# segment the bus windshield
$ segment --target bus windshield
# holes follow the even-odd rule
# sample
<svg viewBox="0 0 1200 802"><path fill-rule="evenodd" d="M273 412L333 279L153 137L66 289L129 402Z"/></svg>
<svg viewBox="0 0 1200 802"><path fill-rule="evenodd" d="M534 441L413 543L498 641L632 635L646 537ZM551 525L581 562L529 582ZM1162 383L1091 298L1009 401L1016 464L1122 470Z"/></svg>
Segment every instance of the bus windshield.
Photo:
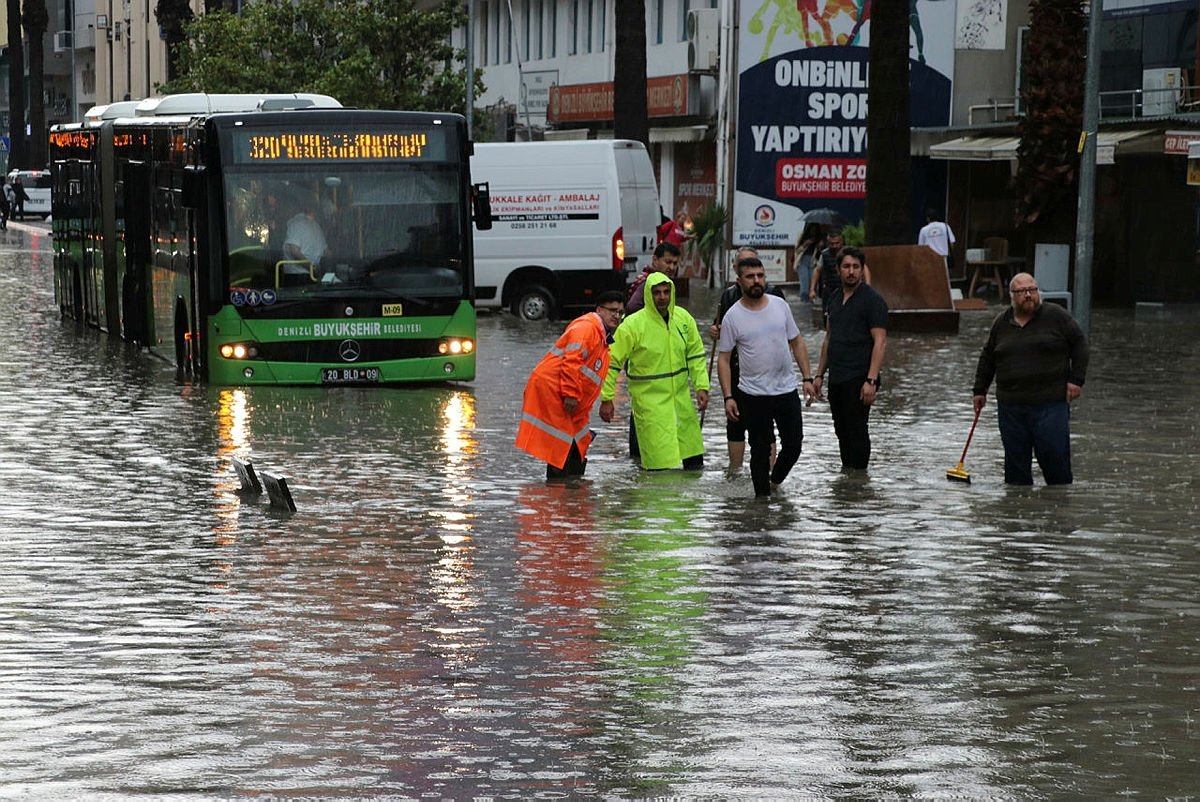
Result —
<svg viewBox="0 0 1200 802"><path fill-rule="evenodd" d="M370 165L328 162L290 165L286 171L271 168L227 170L224 180L230 294L234 299L251 291L272 290L278 302L307 297L349 297L458 299L464 296L464 225L458 188L462 179L455 164L377 163Z"/></svg>

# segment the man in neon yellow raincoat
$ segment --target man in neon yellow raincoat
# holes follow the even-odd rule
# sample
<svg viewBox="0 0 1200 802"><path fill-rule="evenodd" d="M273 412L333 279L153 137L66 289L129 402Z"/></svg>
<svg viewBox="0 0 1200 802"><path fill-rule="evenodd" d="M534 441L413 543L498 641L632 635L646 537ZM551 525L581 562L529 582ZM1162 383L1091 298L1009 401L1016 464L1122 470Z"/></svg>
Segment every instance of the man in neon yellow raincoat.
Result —
<svg viewBox="0 0 1200 802"><path fill-rule="evenodd" d="M706 409L710 384L705 362L705 351L695 320L685 309L675 306L675 285L664 273L652 273L644 283L644 307L626 318L616 333L610 351L611 364L622 368L626 376L643 468L652 470L678 467L682 461L684 469L699 469L703 463L703 444L696 409ZM601 391L600 418L609 422L613 419L615 391L619 370L609 370ZM696 405L692 401L689 378L696 391Z"/></svg>

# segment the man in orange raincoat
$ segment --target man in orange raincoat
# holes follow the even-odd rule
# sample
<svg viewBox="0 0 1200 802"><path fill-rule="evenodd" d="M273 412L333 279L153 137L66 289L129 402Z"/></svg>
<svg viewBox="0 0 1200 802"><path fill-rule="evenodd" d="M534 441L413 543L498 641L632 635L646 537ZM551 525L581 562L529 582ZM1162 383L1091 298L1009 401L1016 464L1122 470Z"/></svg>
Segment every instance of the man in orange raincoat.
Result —
<svg viewBox="0 0 1200 802"><path fill-rule="evenodd" d="M516 439L516 446L547 464L547 481L582 476L586 467L586 454L591 441L590 413L609 369L609 337L620 323L624 310L624 295L617 290L598 296L596 309L572 321L533 371L525 387L521 420Z"/></svg>

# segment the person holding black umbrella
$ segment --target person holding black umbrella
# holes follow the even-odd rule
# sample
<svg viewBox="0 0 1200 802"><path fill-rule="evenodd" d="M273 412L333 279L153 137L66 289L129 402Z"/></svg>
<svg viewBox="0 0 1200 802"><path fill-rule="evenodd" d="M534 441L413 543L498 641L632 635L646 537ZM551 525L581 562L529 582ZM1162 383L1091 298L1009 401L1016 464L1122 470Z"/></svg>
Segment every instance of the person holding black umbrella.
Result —
<svg viewBox="0 0 1200 802"><path fill-rule="evenodd" d="M815 303L820 299L824 316L827 321L833 295L841 289L842 283L838 270L841 252L845 244L843 233L839 227L829 231L826 248L820 252L814 262L812 277L810 281L808 297L811 302ZM871 285L870 269L863 263L863 283Z"/></svg>
<svg viewBox="0 0 1200 802"><path fill-rule="evenodd" d="M802 289L809 287L816 258L825 249L826 231L826 226L819 223L806 223L803 229L795 250L794 262L797 280ZM807 291L802 291L802 300L808 301L809 297Z"/></svg>

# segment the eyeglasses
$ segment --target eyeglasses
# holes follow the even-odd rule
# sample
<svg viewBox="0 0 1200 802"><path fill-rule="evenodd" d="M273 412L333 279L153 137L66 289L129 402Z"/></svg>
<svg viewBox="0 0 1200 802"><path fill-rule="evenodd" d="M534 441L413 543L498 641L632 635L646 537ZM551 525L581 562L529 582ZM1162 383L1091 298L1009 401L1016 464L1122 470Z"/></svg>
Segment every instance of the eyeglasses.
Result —
<svg viewBox="0 0 1200 802"><path fill-rule="evenodd" d="M622 317L624 313L624 309L617 307L618 308L610 307L599 307L600 310L619 317Z"/></svg>
<svg viewBox="0 0 1200 802"><path fill-rule="evenodd" d="M1036 287L1030 288L1021 288L1013 289L1011 293L1015 296L1020 295L1031 295L1036 293L1040 290Z"/></svg>

